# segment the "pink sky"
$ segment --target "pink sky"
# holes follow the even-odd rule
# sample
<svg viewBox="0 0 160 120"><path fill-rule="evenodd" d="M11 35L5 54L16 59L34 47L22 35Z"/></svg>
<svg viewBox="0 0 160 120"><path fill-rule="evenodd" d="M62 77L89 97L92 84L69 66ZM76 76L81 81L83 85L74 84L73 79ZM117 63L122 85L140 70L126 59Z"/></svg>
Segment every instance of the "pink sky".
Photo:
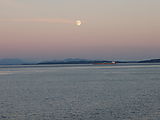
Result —
<svg viewBox="0 0 160 120"><path fill-rule="evenodd" d="M125 0L115 2L100 0L102 1L77 1L69 0L68 2L52 1L48 1L50 0L35 2L37 1L25 0L21 1L17 0L8 0L4 1L0 1L0 58L11 58L44 59L60 59L72 57L95 59L141 59L156 58L160 56L160 7L159 9L160 2L156 0L137 1ZM74 24L74 22L79 19L84 23L79 27Z"/></svg>

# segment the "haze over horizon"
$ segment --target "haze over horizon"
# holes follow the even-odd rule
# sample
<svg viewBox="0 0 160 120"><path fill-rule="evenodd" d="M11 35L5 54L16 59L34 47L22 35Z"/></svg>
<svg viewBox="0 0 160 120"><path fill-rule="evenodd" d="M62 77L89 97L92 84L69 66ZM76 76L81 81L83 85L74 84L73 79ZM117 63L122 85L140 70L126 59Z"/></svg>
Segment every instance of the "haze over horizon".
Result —
<svg viewBox="0 0 160 120"><path fill-rule="evenodd" d="M160 1L156 0L128 0L114 1L102 0L98 1L94 0L66 0L68 1L56 0L52 1L48 0L0 0L0 58L16 58L45 60L58 59L73 58L96 59L123 60L135 60L155 58L160 57L160 6ZM79 26L75 25L78 19Z"/></svg>

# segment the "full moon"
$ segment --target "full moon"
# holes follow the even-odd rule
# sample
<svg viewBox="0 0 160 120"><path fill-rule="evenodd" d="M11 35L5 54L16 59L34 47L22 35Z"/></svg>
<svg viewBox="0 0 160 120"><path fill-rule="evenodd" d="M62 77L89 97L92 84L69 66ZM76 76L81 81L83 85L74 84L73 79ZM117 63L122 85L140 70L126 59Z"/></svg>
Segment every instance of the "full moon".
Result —
<svg viewBox="0 0 160 120"><path fill-rule="evenodd" d="M79 26L83 23L79 20L76 20L76 25Z"/></svg>

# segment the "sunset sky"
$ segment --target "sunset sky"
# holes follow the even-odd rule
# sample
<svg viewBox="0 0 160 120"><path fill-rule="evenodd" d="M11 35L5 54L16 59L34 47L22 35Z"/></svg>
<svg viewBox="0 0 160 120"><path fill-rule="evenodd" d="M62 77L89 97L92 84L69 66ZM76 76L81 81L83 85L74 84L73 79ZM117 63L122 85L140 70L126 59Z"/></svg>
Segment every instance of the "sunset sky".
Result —
<svg viewBox="0 0 160 120"><path fill-rule="evenodd" d="M49 59L80 58L91 59L99 59L122 60L131 60L155 58L160 58L160 0L0 0L0 58L11 58L34 59L40 59L44 60ZM76 25L76 20L81 20L82 24L79 26Z"/></svg>

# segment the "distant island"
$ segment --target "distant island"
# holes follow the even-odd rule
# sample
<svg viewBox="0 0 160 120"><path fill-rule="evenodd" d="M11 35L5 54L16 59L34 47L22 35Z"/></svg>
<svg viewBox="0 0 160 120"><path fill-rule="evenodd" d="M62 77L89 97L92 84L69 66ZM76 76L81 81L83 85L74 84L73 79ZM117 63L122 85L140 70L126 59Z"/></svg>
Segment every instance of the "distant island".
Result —
<svg viewBox="0 0 160 120"><path fill-rule="evenodd" d="M15 59L10 58L12 59L0 59L0 65L36 65L51 64L87 64L102 63L110 63L114 61L108 60L90 60L86 59L74 58L69 58L62 60L45 61L40 62L36 62L32 63L33 62L22 61L24 60L13 58ZM160 63L160 59L151 59L149 60L133 61L115 61L113 62L120 63Z"/></svg>

